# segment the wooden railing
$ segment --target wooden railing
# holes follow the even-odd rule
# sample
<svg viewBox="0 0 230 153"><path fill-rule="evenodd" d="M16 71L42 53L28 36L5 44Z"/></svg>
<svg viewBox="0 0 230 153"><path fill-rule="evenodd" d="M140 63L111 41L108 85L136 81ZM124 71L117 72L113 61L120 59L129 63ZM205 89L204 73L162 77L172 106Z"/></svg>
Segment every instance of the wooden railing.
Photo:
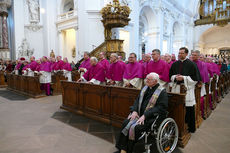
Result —
<svg viewBox="0 0 230 153"><path fill-rule="evenodd" d="M98 58L101 51L102 52L106 52L106 42L103 42L102 44L97 47L92 51L91 50L90 55L91 57L94 56ZM79 61L82 62L84 59L83 58Z"/></svg>
<svg viewBox="0 0 230 153"><path fill-rule="evenodd" d="M92 51L90 53L91 58L93 56L94 56L98 58L100 53L104 51L107 58L108 60L111 54L112 53L116 53L120 56L124 57L125 55L124 51L123 50L123 40L119 40L115 39L113 40L107 40L100 45ZM84 60L82 59L79 61L81 62Z"/></svg>

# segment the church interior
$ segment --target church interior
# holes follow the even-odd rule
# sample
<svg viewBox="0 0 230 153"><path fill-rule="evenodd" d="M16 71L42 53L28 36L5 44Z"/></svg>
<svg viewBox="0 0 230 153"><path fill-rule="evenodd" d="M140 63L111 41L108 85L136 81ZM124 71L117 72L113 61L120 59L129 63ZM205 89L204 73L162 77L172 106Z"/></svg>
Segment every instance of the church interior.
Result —
<svg viewBox="0 0 230 153"><path fill-rule="evenodd" d="M230 151L230 93L230 0L68 0L0 0L0 139L0 153L87 153L91 152L102 153L223 153Z"/></svg>

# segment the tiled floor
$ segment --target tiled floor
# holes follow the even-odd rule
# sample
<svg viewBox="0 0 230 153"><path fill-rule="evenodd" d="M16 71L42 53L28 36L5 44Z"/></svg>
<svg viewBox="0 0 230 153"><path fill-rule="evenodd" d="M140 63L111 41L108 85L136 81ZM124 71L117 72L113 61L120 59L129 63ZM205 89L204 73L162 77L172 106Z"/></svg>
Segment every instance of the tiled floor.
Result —
<svg viewBox="0 0 230 153"><path fill-rule="evenodd" d="M119 129L110 126L85 117L73 114L60 109L59 108L61 104L61 96L46 97L39 99L33 99L22 96L13 92L8 91L4 89L0 89L0 153L92 153L90 152L99 153L112 153L116 150L114 146L116 136L119 130ZM230 148L230 94L217 106L217 108L208 119L203 122L201 126L191 138L185 149L177 148L174 153L224 153L229 152ZM135 148L135 153L139 153L143 149L143 145L139 144ZM157 153L155 145L153 146L152 153Z"/></svg>

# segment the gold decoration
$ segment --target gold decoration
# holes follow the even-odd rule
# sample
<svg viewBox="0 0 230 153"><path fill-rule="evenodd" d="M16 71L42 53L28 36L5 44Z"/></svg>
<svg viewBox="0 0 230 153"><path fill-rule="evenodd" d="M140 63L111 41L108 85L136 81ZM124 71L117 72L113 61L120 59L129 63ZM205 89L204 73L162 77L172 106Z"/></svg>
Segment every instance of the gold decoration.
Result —
<svg viewBox="0 0 230 153"><path fill-rule="evenodd" d="M75 58L76 56L76 49L77 48L73 47L72 52L72 57Z"/></svg>
<svg viewBox="0 0 230 153"><path fill-rule="evenodd" d="M55 58L55 55L53 49L50 54L50 57Z"/></svg>
<svg viewBox="0 0 230 153"><path fill-rule="evenodd" d="M195 23L196 27L198 25L210 24L211 23L215 25L217 25L222 27L228 24L229 21L230 23L230 0L204 0L201 4L199 10L199 14L202 16L201 19L196 20ZM215 4L214 1L216 1L216 5L213 4ZM205 10L208 10L206 13ZM213 9L210 9L211 8Z"/></svg>
<svg viewBox="0 0 230 153"><path fill-rule="evenodd" d="M92 51L90 52L90 56L100 57L99 56L100 52L105 52L107 58L109 58L112 53L116 53L120 56L125 57L125 53L123 50L123 40L116 40L118 39L112 40L112 28L121 27L123 27L129 24L130 19L129 16L131 12L130 8L127 6L126 5L122 6L120 5L119 0L113 0L113 4L110 3L105 6L100 12L102 15L102 22L104 26L104 32L105 42L104 42L99 46ZM81 62L84 60L82 59L79 61Z"/></svg>
<svg viewBox="0 0 230 153"><path fill-rule="evenodd" d="M102 21L105 28L104 34L105 36L105 40L111 40L112 34L111 29L117 27L122 27L127 26L130 20L129 15L131 11L129 7L127 6L121 6L119 2L119 0L113 0L113 4L107 4L107 6L103 8L102 9L100 12L102 15L103 20Z"/></svg>

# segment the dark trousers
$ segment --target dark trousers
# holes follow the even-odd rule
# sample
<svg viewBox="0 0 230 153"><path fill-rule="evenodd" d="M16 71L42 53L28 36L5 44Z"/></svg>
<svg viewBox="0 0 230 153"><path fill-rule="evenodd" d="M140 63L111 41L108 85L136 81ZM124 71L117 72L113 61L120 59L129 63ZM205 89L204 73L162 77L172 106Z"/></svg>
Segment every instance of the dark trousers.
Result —
<svg viewBox="0 0 230 153"><path fill-rule="evenodd" d="M125 136L122 132L120 132L120 134L118 138L116 143L116 147L120 150L124 150L128 153L132 153L133 151L134 146L136 142L137 142L140 137L142 133L143 132L144 132L150 129L151 127L151 126L155 120L155 118L149 120L147 120L144 125L137 125L135 128L135 141L129 140L129 135ZM161 117L160 115L156 122L157 126L158 128L160 124L165 118L165 117L163 114ZM122 126L121 131L124 129L129 122L131 120L126 119L123 123Z"/></svg>
<svg viewBox="0 0 230 153"><path fill-rule="evenodd" d="M186 109L185 122L186 122L188 126L188 130L189 132L194 133L196 131L195 122L195 106L191 106L193 107L186 107Z"/></svg>
<svg viewBox="0 0 230 153"><path fill-rule="evenodd" d="M48 96L51 95L51 88L50 83L43 83L45 84L41 84L41 90L45 90L46 92L47 97Z"/></svg>

